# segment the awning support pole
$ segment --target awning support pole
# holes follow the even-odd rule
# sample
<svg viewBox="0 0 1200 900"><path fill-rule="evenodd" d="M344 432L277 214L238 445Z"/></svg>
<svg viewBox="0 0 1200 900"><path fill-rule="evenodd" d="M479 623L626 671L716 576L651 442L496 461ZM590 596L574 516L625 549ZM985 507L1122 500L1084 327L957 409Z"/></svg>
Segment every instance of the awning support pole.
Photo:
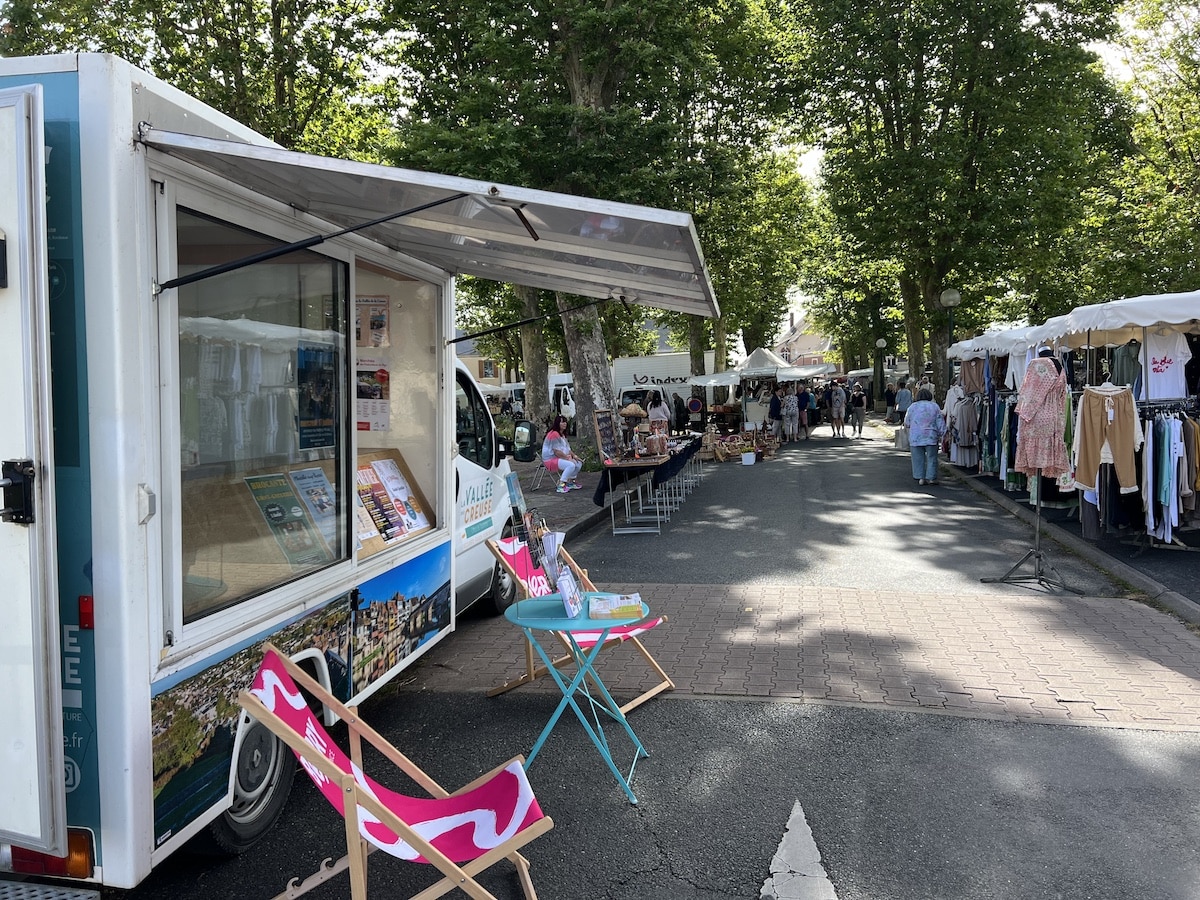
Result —
<svg viewBox="0 0 1200 900"><path fill-rule="evenodd" d="M414 214L468 197L464 191L435 201L363 222L325 235L318 234L274 249L224 263L164 282L154 288L155 295L169 289L183 286L243 268L314 246L328 240Z"/></svg>

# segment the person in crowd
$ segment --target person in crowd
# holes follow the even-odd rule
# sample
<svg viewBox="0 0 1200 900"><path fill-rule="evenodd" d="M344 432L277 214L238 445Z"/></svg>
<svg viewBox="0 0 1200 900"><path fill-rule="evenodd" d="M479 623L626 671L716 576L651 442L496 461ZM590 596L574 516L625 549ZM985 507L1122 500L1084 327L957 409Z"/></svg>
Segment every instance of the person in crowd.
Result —
<svg viewBox="0 0 1200 900"><path fill-rule="evenodd" d="M884 393L885 409L885 422L890 425L896 421L896 404L897 390L895 384L889 382L886 386Z"/></svg>
<svg viewBox="0 0 1200 900"><path fill-rule="evenodd" d="M507 396L502 399L500 406L500 415L513 416L513 405L511 399Z"/></svg>
<svg viewBox="0 0 1200 900"><path fill-rule="evenodd" d="M820 416L818 392L814 384L809 393L809 403L807 417L808 422L806 436L811 433L812 428L816 427L820 422Z"/></svg>
<svg viewBox="0 0 1200 900"><path fill-rule="evenodd" d="M834 437L845 437L844 424L847 401L847 395L845 390L840 384L835 382L831 388L830 407L831 421Z"/></svg>
<svg viewBox="0 0 1200 900"><path fill-rule="evenodd" d="M799 439L798 435L800 412L799 403L794 386L789 386L785 391L782 402L783 429L784 441L790 443Z"/></svg>
<svg viewBox="0 0 1200 900"><path fill-rule="evenodd" d="M576 478L582 468L582 460L573 453L566 438L568 421L564 415L559 414L554 419L544 439L541 454L543 464L548 470L557 474L559 478L556 491L564 494L581 487Z"/></svg>
<svg viewBox="0 0 1200 900"><path fill-rule="evenodd" d="M802 430L805 441L809 439L809 424L810 406L815 408L815 401L808 387L807 383L802 383L799 387L797 395L798 417L798 432Z"/></svg>
<svg viewBox="0 0 1200 900"><path fill-rule="evenodd" d="M827 422L831 422L832 392L834 384L832 380L826 383L821 393L820 402L822 413L822 418Z"/></svg>
<svg viewBox="0 0 1200 900"><path fill-rule="evenodd" d="M907 387L907 383L901 379L896 397L896 414L898 423L904 423L907 409L911 406L913 399L912 391Z"/></svg>
<svg viewBox="0 0 1200 900"><path fill-rule="evenodd" d="M660 431L665 434L669 432L672 418L674 414L671 406L666 400L662 393L656 391L651 393L648 399L647 411L650 425L652 431Z"/></svg>
<svg viewBox="0 0 1200 900"><path fill-rule="evenodd" d="M933 392L927 388L921 388L918 392L916 401L909 406L906 412L905 422L908 429L913 478L921 485L937 485L939 446L946 427L940 408L933 400Z"/></svg>
<svg viewBox="0 0 1200 900"><path fill-rule="evenodd" d="M856 382L849 398L849 405L851 416L851 429L854 436L861 438L865 421L867 397L861 382Z"/></svg>
<svg viewBox="0 0 1200 900"><path fill-rule="evenodd" d="M783 412L782 407L784 390L782 385L776 385L771 395L768 408L767 423L770 434L778 439L781 434L783 419Z"/></svg>
<svg viewBox="0 0 1200 900"><path fill-rule="evenodd" d="M678 392L672 394L675 426L676 431L681 434L685 433L689 430L690 418L686 403Z"/></svg>

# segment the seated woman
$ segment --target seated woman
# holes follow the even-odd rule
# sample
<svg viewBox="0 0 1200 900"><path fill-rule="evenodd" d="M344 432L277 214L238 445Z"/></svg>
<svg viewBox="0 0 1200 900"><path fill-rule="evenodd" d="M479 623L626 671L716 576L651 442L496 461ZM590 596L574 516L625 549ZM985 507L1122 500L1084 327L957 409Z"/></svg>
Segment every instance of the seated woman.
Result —
<svg viewBox="0 0 1200 900"><path fill-rule="evenodd" d="M582 468L582 462L572 451L566 438L567 418L560 414L554 420L544 439L541 455L544 466L549 470L559 474L559 479L556 491L560 493L567 493L571 490L582 488L576 479Z"/></svg>

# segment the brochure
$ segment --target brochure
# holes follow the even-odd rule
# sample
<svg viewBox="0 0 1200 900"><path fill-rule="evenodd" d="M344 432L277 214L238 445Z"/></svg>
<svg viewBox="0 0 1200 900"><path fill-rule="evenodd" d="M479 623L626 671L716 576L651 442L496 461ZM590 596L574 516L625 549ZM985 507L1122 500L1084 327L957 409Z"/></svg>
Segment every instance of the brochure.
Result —
<svg viewBox="0 0 1200 900"><path fill-rule="evenodd" d="M542 562L543 568L552 581L557 582L560 576L560 569L566 569L560 566L559 557L559 550L565 538L565 534L561 532L546 532L542 537Z"/></svg>
<svg viewBox="0 0 1200 900"><path fill-rule="evenodd" d="M642 600L639 593L625 595L613 593L589 594L588 601L589 617L595 619L637 619L643 616Z"/></svg>
<svg viewBox="0 0 1200 900"><path fill-rule="evenodd" d="M583 609L583 599L573 575L569 568L563 568L557 579L557 588L562 597L566 616L571 619L579 616Z"/></svg>

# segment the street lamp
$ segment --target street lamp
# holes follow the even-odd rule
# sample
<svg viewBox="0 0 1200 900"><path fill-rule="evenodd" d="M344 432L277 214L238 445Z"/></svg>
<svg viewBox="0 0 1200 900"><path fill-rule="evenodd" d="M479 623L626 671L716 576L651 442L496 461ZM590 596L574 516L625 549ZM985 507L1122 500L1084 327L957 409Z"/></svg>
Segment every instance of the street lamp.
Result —
<svg viewBox="0 0 1200 900"><path fill-rule="evenodd" d="M953 363L948 354L949 347L953 342L953 320L954 308L960 305L962 298L960 292L952 287L942 291L939 298L940 305L947 310L949 319L948 326L947 361L947 375L946 388L950 388L953 378Z"/></svg>
<svg viewBox="0 0 1200 900"><path fill-rule="evenodd" d="M884 389L884 364L883 360L884 356L884 351L887 346L887 340L881 337L876 340L875 345L877 349L875 363L875 369L874 388L872 400L877 402L883 397Z"/></svg>

